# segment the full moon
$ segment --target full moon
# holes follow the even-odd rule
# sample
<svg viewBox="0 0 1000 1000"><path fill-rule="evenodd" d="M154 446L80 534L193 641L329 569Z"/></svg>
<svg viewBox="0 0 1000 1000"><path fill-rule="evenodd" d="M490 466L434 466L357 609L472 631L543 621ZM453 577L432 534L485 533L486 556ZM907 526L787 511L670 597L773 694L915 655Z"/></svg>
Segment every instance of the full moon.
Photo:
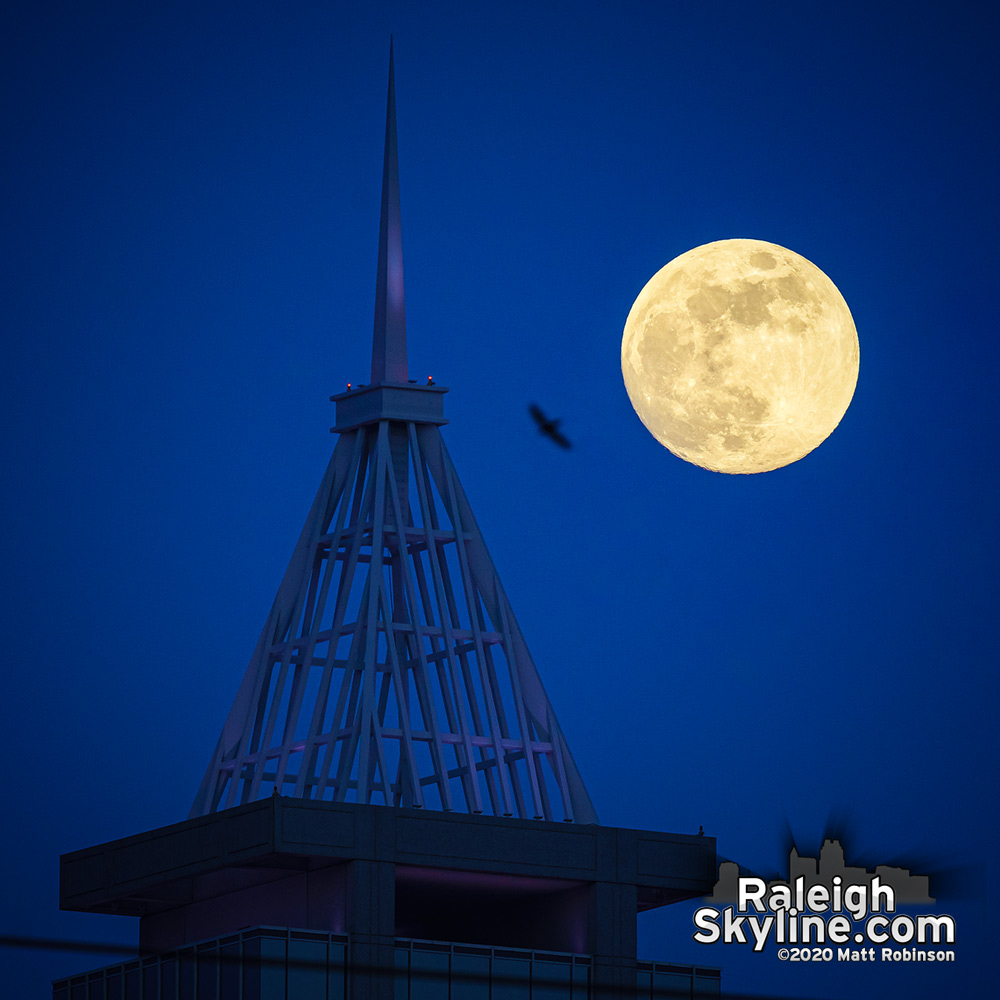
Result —
<svg viewBox="0 0 1000 1000"><path fill-rule="evenodd" d="M638 416L656 440L685 461L722 473L753 473L771 471L801 459L830 436L848 408L857 383L860 345L849 307L832 281L809 260L781 246L757 240L733 239L709 243L682 254L660 269L645 285L629 312L622 339L621 360L626 390Z"/></svg>

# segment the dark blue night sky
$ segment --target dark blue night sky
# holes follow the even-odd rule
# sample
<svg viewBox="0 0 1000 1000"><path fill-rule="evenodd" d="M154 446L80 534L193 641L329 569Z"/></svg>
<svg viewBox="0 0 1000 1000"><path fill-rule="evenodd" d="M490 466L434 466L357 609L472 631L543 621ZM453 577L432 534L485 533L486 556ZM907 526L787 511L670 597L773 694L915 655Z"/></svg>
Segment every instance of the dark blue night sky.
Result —
<svg viewBox="0 0 1000 1000"><path fill-rule="evenodd" d="M995 16L980 4L627 3L387 4L377 13L344 3L21 3L2 14L3 360L3 728L6 764L0 933L132 943L135 920L58 912L58 854L184 819L331 451L332 393L369 375L389 32L394 33L410 375L447 385L445 438L596 808L605 824L717 835L720 853L759 870L779 868L789 826L802 850L818 848L830 817L843 817L848 859L966 870L965 887L943 882L934 911L957 916L957 963L946 967L794 966L744 946L695 944L689 903L640 918L640 957L722 967L727 990L813 997L967 996L986 982L997 926L986 927L997 801L996 705L997 94ZM657 268L694 245L746 236L786 245L822 267L850 303L862 343L859 387L840 428L812 455L772 474L726 477L683 463L653 441L631 409L618 368L622 325L635 296ZM106 964L105 956L0 950L0 980L14 997L45 998L50 978ZM531 400L562 419L575 449L563 452L537 434L525 409Z"/></svg>

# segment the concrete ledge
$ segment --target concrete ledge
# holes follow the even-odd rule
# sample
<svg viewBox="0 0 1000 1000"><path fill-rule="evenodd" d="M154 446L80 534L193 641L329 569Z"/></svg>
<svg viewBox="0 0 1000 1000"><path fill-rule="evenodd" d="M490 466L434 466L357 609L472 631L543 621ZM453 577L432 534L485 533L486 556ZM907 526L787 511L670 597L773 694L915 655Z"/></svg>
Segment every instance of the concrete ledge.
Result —
<svg viewBox="0 0 1000 1000"><path fill-rule="evenodd" d="M715 880L715 838L709 837L394 808L274 797L61 856L60 905L62 909L138 915L153 913L218 893L233 877L225 873L239 868L239 883L244 886L275 881L297 871L311 871L349 861L383 862L396 865L637 887L639 910L710 893Z"/></svg>

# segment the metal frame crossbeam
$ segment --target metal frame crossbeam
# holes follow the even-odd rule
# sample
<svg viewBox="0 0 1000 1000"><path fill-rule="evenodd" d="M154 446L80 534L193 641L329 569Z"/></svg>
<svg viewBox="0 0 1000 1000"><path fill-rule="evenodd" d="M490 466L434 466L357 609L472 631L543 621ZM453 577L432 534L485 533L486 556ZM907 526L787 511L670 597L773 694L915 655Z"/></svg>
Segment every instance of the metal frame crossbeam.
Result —
<svg viewBox="0 0 1000 1000"><path fill-rule="evenodd" d="M596 823L594 811L540 681L437 426L381 421L342 434L191 812L198 816L277 792L301 797Z"/></svg>

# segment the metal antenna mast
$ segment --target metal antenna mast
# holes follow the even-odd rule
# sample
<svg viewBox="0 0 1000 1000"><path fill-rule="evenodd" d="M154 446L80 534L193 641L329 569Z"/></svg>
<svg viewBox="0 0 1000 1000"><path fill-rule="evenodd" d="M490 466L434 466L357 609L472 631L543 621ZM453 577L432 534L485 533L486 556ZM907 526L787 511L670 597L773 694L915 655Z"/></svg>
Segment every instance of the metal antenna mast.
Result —
<svg viewBox="0 0 1000 1000"><path fill-rule="evenodd" d="M408 383L392 50L390 58L371 384L336 395L336 447L191 810L195 817L278 793L300 797L596 824L596 814L541 682L440 433L445 387Z"/></svg>
<svg viewBox="0 0 1000 1000"><path fill-rule="evenodd" d="M393 49L390 40L389 72L379 238L371 381L372 385L384 382L408 383L407 365L404 292L394 84Z"/></svg>

